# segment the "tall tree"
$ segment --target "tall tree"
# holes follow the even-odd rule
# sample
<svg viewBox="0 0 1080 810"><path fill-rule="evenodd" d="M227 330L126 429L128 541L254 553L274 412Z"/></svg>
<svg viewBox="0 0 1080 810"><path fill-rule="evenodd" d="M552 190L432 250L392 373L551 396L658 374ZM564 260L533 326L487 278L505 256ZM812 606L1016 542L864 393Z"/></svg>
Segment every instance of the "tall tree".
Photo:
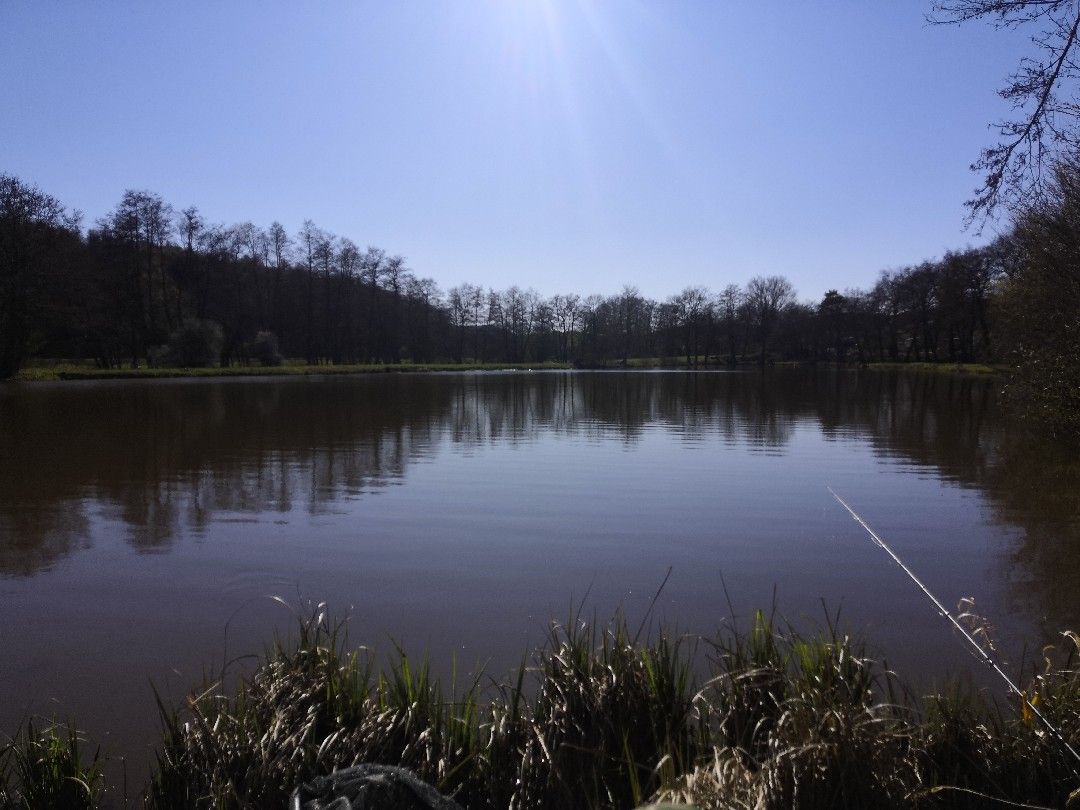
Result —
<svg viewBox="0 0 1080 810"><path fill-rule="evenodd" d="M318 357L315 330L315 309L317 265L320 246L327 242L328 236L310 220L305 220L296 238L299 248L305 276L304 295L304 332L305 356L309 364L316 364Z"/></svg>
<svg viewBox="0 0 1080 810"><path fill-rule="evenodd" d="M1004 329L1011 349L1010 355L1017 372L1009 380L1009 392L1020 411L1073 441L1080 437L1080 160L1059 164L1047 203L1028 212L1018 223L1017 238L1022 254L1020 266L1005 282L1000 304L1005 314Z"/></svg>
<svg viewBox="0 0 1080 810"><path fill-rule="evenodd" d="M740 320L740 310L744 302L744 295L739 286L734 284L729 284L718 294L716 306L727 347L729 363L733 365L737 362L737 351Z"/></svg>
<svg viewBox="0 0 1080 810"><path fill-rule="evenodd" d="M846 354L846 340L848 328L848 311L849 303L848 298L833 289L827 291L818 305L818 313L823 321L823 325L828 336L833 359L837 362L843 362Z"/></svg>
<svg viewBox="0 0 1080 810"><path fill-rule="evenodd" d="M758 276L752 279L747 286L746 299L751 311L757 331L760 352L759 361L763 366L766 362L771 340L782 312L795 301L794 288L784 276L773 276L765 277Z"/></svg>
<svg viewBox="0 0 1080 810"><path fill-rule="evenodd" d="M78 216L67 211L59 200L9 175L0 175L0 379L12 376L22 366L31 348L31 338L35 321L41 308L48 305L43 296L48 292L47 274L56 270L62 245L75 236L78 225Z"/></svg>

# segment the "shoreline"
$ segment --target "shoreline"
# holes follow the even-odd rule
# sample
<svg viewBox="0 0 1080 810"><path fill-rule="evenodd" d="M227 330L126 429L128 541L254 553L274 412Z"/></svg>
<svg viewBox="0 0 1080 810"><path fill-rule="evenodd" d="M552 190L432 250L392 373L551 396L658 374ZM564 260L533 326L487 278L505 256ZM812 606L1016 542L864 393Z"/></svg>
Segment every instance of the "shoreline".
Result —
<svg viewBox="0 0 1080 810"><path fill-rule="evenodd" d="M27 383L84 380L122 380L244 377L278 377L486 371L609 370L684 370L688 371L751 370L761 368L757 363L717 364L702 364L696 367L688 366L685 361L663 362L655 358L632 358L627 364L585 365L552 361L533 363L412 363L390 364L297 364L274 366L249 365L197 368L102 368L71 362L25 367L9 380ZM840 364L796 361L782 361L768 364L768 368L830 367L851 370L921 372L970 376L999 376L1009 374L1011 369L1005 366L975 363L929 362L881 362Z"/></svg>
<svg viewBox="0 0 1080 810"><path fill-rule="evenodd" d="M996 364L971 363L931 362L916 361L914 362L875 362L867 364L867 369L880 371L899 370L923 372L983 376L1000 376L1012 373L1012 367Z"/></svg>
<svg viewBox="0 0 1080 810"><path fill-rule="evenodd" d="M452 372L460 371L551 370L569 370L573 368L570 364L546 363L454 363L348 364L257 366L253 365L197 368L115 368L109 369L69 364L23 368L11 379L16 382L49 382L75 380L118 380L239 377L278 377Z"/></svg>

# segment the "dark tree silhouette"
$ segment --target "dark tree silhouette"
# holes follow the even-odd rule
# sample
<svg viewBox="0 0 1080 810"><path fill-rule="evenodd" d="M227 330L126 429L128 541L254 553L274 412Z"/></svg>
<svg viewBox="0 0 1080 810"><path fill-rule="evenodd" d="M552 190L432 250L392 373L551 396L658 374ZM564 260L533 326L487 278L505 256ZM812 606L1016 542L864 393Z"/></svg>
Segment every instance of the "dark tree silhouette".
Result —
<svg viewBox="0 0 1080 810"><path fill-rule="evenodd" d="M760 363L765 364L770 341L782 314L795 300L795 291L789 281L781 276L759 277L752 278L747 287L746 297L758 335L760 350Z"/></svg>
<svg viewBox="0 0 1080 810"><path fill-rule="evenodd" d="M717 295L698 285L658 303L628 285L612 296L563 294L545 298L532 289L513 286L501 291L462 283L443 295L433 280L413 274L404 257L332 235L307 220L292 241L279 222L265 230L250 222L230 226L207 223L194 206L176 212L158 194L128 190L115 209L84 234L61 202L16 178L0 174L0 376L12 376L29 357L84 359L103 367L144 364L274 364L300 360L313 364L457 361L539 363L555 360L586 367L629 366L643 359L701 365L782 360L846 362L896 361L1013 362L1023 371L1014 387L1046 413L1076 407L1073 379L1080 368L1075 292L1080 241L1073 232L1080 185L1080 160L1060 161L1042 202L1020 217L1017 231L981 248L947 252L942 258L884 272L869 289L830 290L819 302L799 302L792 284L783 276L753 277L745 287L728 283Z"/></svg>
<svg viewBox="0 0 1080 810"><path fill-rule="evenodd" d="M19 369L32 349L32 339L39 326L42 309L50 305L49 295L54 292L58 265L66 247L75 236L79 217L68 212L58 200L10 175L0 174L0 378L11 376Z"/></svg>

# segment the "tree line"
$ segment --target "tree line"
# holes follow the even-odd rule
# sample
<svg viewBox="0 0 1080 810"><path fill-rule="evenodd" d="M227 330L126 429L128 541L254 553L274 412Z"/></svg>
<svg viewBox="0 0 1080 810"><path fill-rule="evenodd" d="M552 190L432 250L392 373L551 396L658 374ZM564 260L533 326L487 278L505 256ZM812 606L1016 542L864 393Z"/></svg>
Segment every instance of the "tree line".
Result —
<svg viewBox="0 0 1080 810"><path fill-rule="evenodd" d="M869 290L829 291L820 302L799 302L790 281L780 276L756 277L744 285L729 284L716 293L697 285L659 302L628 286L612 296L559 294L549 297L515 286L500 291L466 283L442 292L433 280L416 276L401 256L328 233L309 221L292 235L277 221L264 229L249 222L228 226L207 224L195 207L176 211L157 194L128 190L114 210L85 231L57 199L12 176L0 179L0 236L3 292L0 371L9 376L30 356L91 359L103 367L162 361L162 347L180 341L180 359L224 365L272 360L274 351L310 363L399 363L403 361L625 363L634 358L683 358L688 365L755 360L944 360L967 362L995 357L991 301L997 281L1009 273L1010 249L1006 244L948 254L942 260L883 274ZM183 340L201 341L191 325L199 323L215 345L213 356L183 356Z"/></svg>
<svg viewBox="0 0 1080 810"><path fill-rule="evenodd" d="M1080 164L1063 160L1056 171L1055 193L1017 218L1015 228L986 246L949 252L939 259L882 273L866 289L830 290L818 301L802 301L784 276L758 277L714 291L695 285L663 300L650 299L629 285L614 295L541 294L515 285L500 291L466 283L442 292L432 279L415 275L402 256L329 233L308 220L293 234L276 221L269 226L209 224L195 207L177 210L155 193L128 190L114 210L87 228L58 199L13 176L0 174L0 376L12 376L31 357L85 359L102 366L271 364L290 358L313 364L432 362L527 363L561 362L585 366L626 365L641 357L696 366L784 360L847 362L1010 362L1033 370L1039 363L1080 368L1075 345L1080 228L1072 217L1080 207ZM1067 386L1056 394L1058 409L1074 404ZM1031 377L1030 389L1044 384Z"/></svg>

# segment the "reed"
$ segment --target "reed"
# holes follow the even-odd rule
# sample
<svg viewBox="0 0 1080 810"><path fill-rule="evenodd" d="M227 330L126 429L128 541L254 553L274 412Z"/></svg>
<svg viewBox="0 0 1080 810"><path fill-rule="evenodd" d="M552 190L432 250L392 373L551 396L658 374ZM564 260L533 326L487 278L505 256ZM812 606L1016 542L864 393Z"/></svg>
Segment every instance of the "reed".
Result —
<svg viewBox="0 0 1080 810"><path fill-rule="evenodd" d="M480 676L443 688L426 666L396 649L386 670L377 673L370 650L348 650L343 625L329 621L322 607L301 621L291 642L275 642L256 669L229 692L212 683L193 694L183 713L164 709L165 738L148 799L154 808L279 806L297 783L360 762L404 765L467 808L630 808L648 800L691 801L701 808L985 807L1007 802L1046 807L1063 807L1078 786L1064 751L1029 714L958 685L932 696L917 699L888 668L830 621L821 632L806 636L760 611L745 631L729 627L712 639L697 640L670 634L632 635L621 616L603 625L572 619L552 626L544 645L503 682ZM1070 742L1080 737L1080 674L1075 665L1076 637L1068 636L1060 663L1034 675L1031 690L1041 710Z"/></svg>
<svg viewBox="0 0 1080 810"><path fill-rule="evenodd" d="M80 810L99 807L103 787L102 759L98 751L86 757L87 744L71 725L49 724L39 729L31 718L14 738L0 748L0 808L65 808Z"/></svg>
<svg viewBox="0 0 1080 810"><path fill-rule="evenodd" d="M678 767L689 767L702 752L705 738L694 700L690 661L681 640L660 636L648 644L634 644L622 619L601 627L575 621L553 626L544 648L503 682L491 682L480 673L464 684L440 685L425 662L416 663L399 648L385 671L377 674L368 650L346 651L344 625L330 621L321 607L301 621L293 643L275 643L254 672L227 695L216 682L192 694L183 713L162 707L165 738L150 789L150 805L162 808L199 806L251 807L280 805L298 782L364 761L406 766L467 807L626 807L656 792L662 782L656 770L658 755Z"/></svg>
<svg viewBox="0 0 1080 810"><path fill-rule="evenodd" d="M622 616L601 624L576 617L552 625L543 645L505 678L436 679L429 665L394 647L384 667L373 651L350 644L346 623L331 619L322 605L299 614L289 637L275 639L247 672L209 679L178 708L159 701L164 734L145 799L150 808L247 808L284 806L296 784L362 762L404 766L470 810L502 808L631 808L648 801L692 802L703 810L794 808L893 808L1062 807L1075 800L1078 784L1067 752L1020 700L1002 701L957 682L930 696L917 696L858 640L842 633L834 616L816 633L802 634L771 613L757 612L745 629L730 621L711 639L629 629ZM102 795L99 760L83 758L86 747L75 734L53 727L41 735L30 726L0 754L0 807L98 807ZM1028 668L1025 695L1071 746L1080 741L1080 672L1077 636L1066 633L1038 670Z"/></svg>

